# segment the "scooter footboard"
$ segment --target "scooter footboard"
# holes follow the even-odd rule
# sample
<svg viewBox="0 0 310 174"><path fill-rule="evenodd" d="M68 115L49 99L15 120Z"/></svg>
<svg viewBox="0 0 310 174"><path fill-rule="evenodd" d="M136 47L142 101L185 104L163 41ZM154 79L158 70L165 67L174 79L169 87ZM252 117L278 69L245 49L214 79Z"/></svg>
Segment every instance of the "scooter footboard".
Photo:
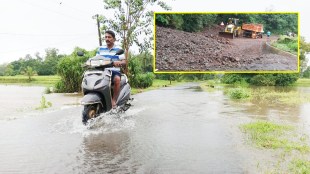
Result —
<svg viewBox="0 0 310 174"><path fill-rule="evenodd" d="M117 103L118 106L125 104L130 98L130 92L131 88L129 84L128 83L124 85L121 90L116 103Z"/></svg>
<svg viewBox="0 0 310 174"><path fill-rule="evenodd" d="M81 103L82 105L86 105L98 103L101 103L101 99L99 95L94 93L90 93L88 94L87 94L82 98Z"/></svg>

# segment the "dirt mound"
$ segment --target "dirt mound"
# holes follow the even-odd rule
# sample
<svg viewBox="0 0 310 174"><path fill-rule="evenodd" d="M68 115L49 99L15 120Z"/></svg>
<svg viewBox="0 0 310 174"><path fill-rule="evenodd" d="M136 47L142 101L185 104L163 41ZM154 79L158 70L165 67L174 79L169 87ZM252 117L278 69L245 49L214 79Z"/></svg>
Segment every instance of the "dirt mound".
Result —
<svg viewBox="0 0 310 174"><path fill-rule="evenodd" d="M216 35L212 34L191 33L156 26L156 68L160 70L206 70L209 64L220 63L219 57L223 57L222 53L227 49L230 49L232 46L229 40L224 38L221 38Z"/></svg>
<svg viewBox="0 0 310 174"><path fill-rule="evenodd" d="M192 33L160 27L156 26L156 50L155 54L156 58L156 63L155 68L159 71L239 71L252 70L256 71L269 70L297 70L297 56L286 56L274 54L268 51L266 47L267 38L261 39L241 38L233 39L229 39L218 37L218 32L223 30L221 26L215 26L198 33Z"/></svg>

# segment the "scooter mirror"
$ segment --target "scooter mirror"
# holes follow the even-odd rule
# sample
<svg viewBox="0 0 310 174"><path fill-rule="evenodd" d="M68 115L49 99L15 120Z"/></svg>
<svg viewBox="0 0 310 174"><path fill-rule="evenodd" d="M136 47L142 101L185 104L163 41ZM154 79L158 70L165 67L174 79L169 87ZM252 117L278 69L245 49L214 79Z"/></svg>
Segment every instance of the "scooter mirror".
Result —
<svg viewBox="0 0 310 174"><path fill-rule="evenodd" d="M84 52L80 51L78 51L77 54L79 56L84 56Z"/></svg>
<svg viewBox="0 0 310 174"><path fill-rule="evenodd" d="M120 55L124 53L124 50L123 49L119 49L116 53L115 55Z"/></svg>

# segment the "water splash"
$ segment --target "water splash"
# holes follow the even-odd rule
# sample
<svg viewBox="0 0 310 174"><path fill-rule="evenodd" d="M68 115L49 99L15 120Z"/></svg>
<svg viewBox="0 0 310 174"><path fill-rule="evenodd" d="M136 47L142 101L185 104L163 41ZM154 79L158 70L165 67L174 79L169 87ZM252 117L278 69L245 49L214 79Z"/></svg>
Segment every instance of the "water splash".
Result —
<svg viewBox="0 0 310 174"><path fill-rule="evenodd" d="M65 117L59 120L56 124L52 124L50 127L52 132L56 132L62 134L80 134L84 137L88 136L91 134L98 134L115 132L127 129L133 129L135 126L135 121L134 117L140 112L142 112L145 108L131 108L125 112L119 112L118 110L114 110L104 113L97 117L88 121L87 125L82 124L81 115L75 115L78 113L76 111L68 116L70 117Z"/></svg>
<svg viewBox="0 0 310 174"><path fill-rule="evenodd" d="M133 129L135 126L134 116L145 109L146 108L139 108L137 109L130 109L125 112L123 112L119 110L112 110L106 113L101 114L100 116L93 119L89 121L86 127L88 131L84 131L83 134L84 136L88 136L89 134L93 134L108 133L120 131L126 129Z"/></svg>

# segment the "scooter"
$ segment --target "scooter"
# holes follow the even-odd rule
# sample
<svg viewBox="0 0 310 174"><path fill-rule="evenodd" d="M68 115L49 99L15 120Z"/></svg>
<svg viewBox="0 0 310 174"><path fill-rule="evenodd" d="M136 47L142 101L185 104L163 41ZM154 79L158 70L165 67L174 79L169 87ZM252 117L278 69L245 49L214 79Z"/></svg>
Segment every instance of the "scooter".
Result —
<svg viewBox="0 0 310 174"><path fill-rule="evenodd" d="M82 89L84 97L82 98L81 103L84 107L82 114L82 121L85 126L89 120L98 117L102 113L110 111L112 107L113 88L111 84L113 79L111 79L112 75L112 71L107 68L113 67L113 61L110 59L99 55L88 59L84 66L88 69L83 73ZM120 91L116 103L118 111L124 111L128 110L131 105L128 101L131 100L130 95L131 88L128 82L128 78L125 74L121 74ZM124 50L118 50L115 55L120 55L124 53ZM82 52L78 52L79 57L85 54Z"/></svg>

